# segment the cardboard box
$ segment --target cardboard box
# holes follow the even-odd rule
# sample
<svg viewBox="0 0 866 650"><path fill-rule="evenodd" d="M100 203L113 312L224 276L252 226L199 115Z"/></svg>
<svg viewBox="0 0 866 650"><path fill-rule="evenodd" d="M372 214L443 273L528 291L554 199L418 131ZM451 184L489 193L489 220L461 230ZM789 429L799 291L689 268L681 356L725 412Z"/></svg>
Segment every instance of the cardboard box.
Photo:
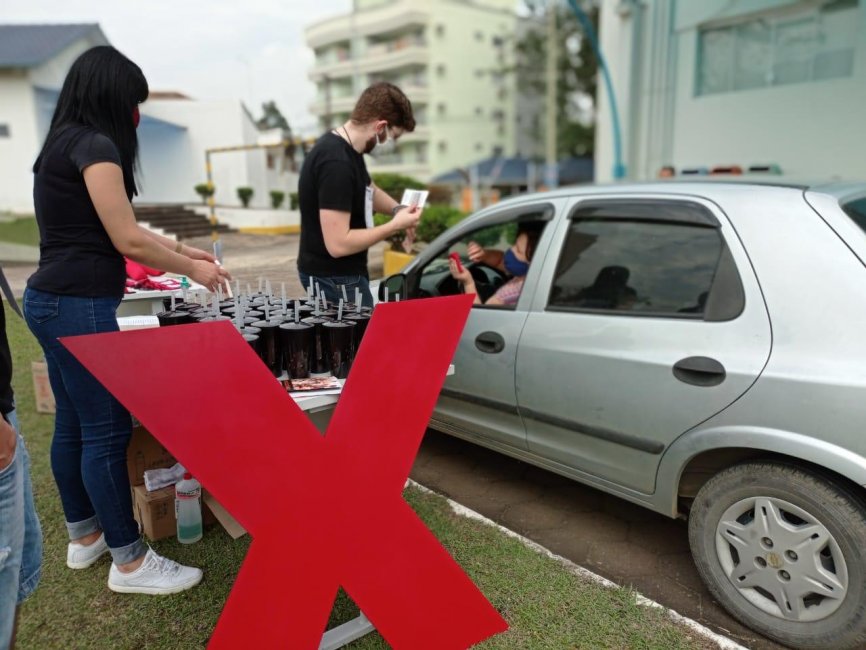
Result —
<svg viewBox="0 0 866 650"><path fill-rule="evenodd" d="M45 361L31 362L36 406L37 413L50 413L52 414L56 412L56 406L48 375L47 366Z"/></svg>
<svg viewBox="0 0 866 650"><path fill-rule="evenodd" d="M136 521L140 524L142 531L150 540L155 541L176 536L175 499L175 490L173 485L149 493L143 485L137 485L132 487L133 495L133 510ZM207 527L218 521L211 509L203 501L202 506L202 514L203 526Z"/></svg>
<svg viewBox="0 0 866 650"><path fill-rule="evenodd" d="M135 519L140 525L143 533L152 541L156 541L176 535L176 524L174 502L174 485L152 492L148 492L144 485L134 485L133 489L133 508Z"/></svg>
<svg viewBox="0 0 866 650"><path fill-rule="evenodd" d="M132 486L143 485L144 481L143 475L146 470L168 468L172 467L177 462L170 452L160 443L143 427L139 426L134 428L127 452L127 460L129 480Z"/></svg>

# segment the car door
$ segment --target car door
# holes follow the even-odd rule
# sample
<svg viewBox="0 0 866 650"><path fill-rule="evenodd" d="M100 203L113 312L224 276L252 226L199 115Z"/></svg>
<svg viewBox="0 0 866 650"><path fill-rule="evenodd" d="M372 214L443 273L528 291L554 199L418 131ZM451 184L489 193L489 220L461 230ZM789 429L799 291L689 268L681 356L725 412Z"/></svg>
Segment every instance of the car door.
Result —
<svg viewBox="0 0 866 650"><path fill-rule="evenodd" d="M517 390L519 410L527 428L528 450L570 473L605 486L615 485L644 495L653 492L660 455L675 438L730 405L754 383L765 365L771 349L770 322L760 291L744 250L726 217L714 204L690 197L611 197L579 200L557 229L558 250L550 252L520 341L517 360Z"/></svg>
<svg viewBox="0 0 866 650"><path fill-rule="evenodd" d="M454 359L455 374L447 379L433 416L432 426L493 447L509 447L526 451L526 432L518 413L514 380L518 340L525 323L533 293L531 289L540 274L541 265L531 265L516 308L473 306ZM504 235L495 243L489 241L484 243L486 247L501 249L510 245L512 236L505 233L516 230L516 224L521 221L549 221L555 209L548 203L536 203L503 210L501 214L485 221L485 226L479 230L460 233L459 241L453 241L437 253L436 259L446 258L449 252L465 253L466 244L484 234L488 237L500 227ZM546 241L543 233L536 252L537 257L543 259Z"/></svg>

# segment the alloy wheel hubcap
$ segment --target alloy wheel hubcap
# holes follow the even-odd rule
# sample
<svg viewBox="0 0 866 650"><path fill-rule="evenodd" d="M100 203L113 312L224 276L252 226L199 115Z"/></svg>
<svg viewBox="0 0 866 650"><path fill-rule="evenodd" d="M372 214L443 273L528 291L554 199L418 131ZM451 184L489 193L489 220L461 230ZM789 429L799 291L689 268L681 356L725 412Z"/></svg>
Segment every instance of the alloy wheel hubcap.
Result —
<svg viewBox="0 0 866 650"><path fill-rule="evenodd" d="M830 532L818 519L799 507L781 499L766 497L753 497L736 502L724 512L716 529L716 550L721 566L741 595L763 612L789 621L808 622L823 619L835 612L844 601L848 588L848 573L846 563L838 544Z"/></svg>

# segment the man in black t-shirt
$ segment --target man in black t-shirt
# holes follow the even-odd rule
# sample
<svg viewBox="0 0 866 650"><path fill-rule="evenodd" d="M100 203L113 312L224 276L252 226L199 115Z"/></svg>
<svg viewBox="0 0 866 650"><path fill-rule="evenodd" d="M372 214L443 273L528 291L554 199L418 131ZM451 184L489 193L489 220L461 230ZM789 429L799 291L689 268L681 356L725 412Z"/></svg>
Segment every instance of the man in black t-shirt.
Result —
<svg viewBox="0 0 866 650"><path fill-rule="evenodd" d="M367 171L363 155L385 153L391 150L402 134L414 130L415 124L411 104L402 91L392 84L381 82L371 86L362 93L349 120L345 124L321 137L304 160L299 179L299 204L301 215L301 232L298 268L301 282L306 288L311 282L318 284L329 301L339 301L344 285L351 300L356 288L360 290L364 306L372 306L367 267L367 250L373 245L402 230L413 230L420 217L420 210L403 206L375 186ZM391 221L381 226L373 226L373 212L393 215Z"/></svg>

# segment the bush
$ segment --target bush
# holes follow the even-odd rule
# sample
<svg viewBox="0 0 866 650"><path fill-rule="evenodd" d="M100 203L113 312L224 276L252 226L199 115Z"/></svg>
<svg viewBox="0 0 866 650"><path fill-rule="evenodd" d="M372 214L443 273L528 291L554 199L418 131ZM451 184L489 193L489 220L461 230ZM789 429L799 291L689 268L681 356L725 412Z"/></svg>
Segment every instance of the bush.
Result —
<svg viewBox="0 0 866 650"><path fill-rule="evenodd" d="M426 189L425 184L415 178L398 174L388 173L373 173L371 177L376 186L399 202L405 189Z"/></svg>
<svg viewBox="0 0 866 650"><path fill-rule="evenodd" d="M253 188L249 187L237 187L237 194L244 208L248 207L254 193Z"/></svg>
<svg viewBox="0 0 866 650"><path fill-rule="evenodd" d="M391 250L403 252L402 243L405 237L405 231L399 231L385 239L390 244ZM374 216L374 225L378 226L388 223L392 217L377 213Z"/></svg>
<svg viewBox="0 0 866 650"><path fill-rule="evenodd" d="M208 182L209 183L201 183L194 186L194 189L197 194L201 196L203 203L207 204L207 199L212 196L213 196L215 192L215 188L212 183Z"/></svg>
<svg viewBox="0 0 866 650"><path fill-rule="evenodd" d="M299 210L299 196L297 192L293 192L289 194L290 204L290 210Z"/></svg>
<svg viewBox="0 0 866 650"><path fill-rule="evenodd" d="M270 194L272 208L279 209L285 201L286 193L281 191L273 190L269 192Z"/></svg>
<svg viewBox="0 0 866 650"><path fill-rule="evenodd" d="M425 206L416 233L418 241L429 242L433 241L448 229L466 217L466 213L459 210L448 205L438 204Z"/></svg>

